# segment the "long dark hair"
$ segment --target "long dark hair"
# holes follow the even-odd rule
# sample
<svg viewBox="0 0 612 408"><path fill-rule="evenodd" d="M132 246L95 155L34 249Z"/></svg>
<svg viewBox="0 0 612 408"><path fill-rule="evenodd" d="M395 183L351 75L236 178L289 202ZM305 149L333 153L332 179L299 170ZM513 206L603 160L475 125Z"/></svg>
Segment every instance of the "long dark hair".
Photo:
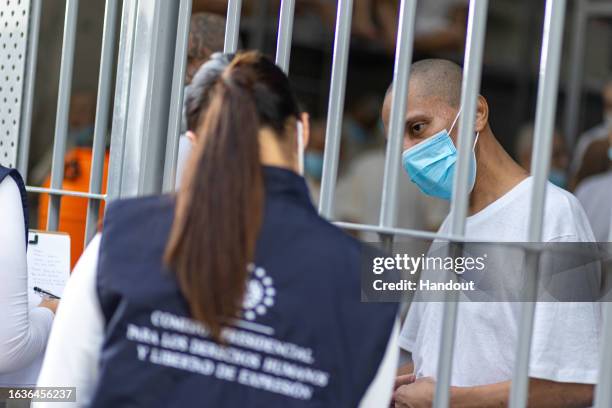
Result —
<svg viewBox="0 0 612 408"><path fill-rule="evenodd" d="M187 300L193 318L205 324L214 339L221 340L222 326L238 316L246 289L247 267L254 257L255 247L262 220L264 194L258 135L260 128L270 128L280 140L288 137L287 127L290 120L299 118L299 110L287 77L272 61L254 51L233 56L217 55L196 74L186 95L186 111L188 128L198 134L199 142L195 147L177 198L175 216L165 254L165 261L176 275L182 292Z"/></svg>

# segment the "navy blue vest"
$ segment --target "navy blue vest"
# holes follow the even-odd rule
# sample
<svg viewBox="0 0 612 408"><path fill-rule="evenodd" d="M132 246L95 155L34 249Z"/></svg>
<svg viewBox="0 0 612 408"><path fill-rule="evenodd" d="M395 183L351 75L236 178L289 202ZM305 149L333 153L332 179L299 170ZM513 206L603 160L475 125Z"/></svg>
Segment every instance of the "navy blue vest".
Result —
<svg viewBox="0 0 612 408"><path fill-rule="evenodd" d="M25 241L27 247L28 239L28 219L29 221L28 214L27 196L24 182L21 176L17 170L4 167L0 165L0 183L8 176L12 177L16 183L20 191L24 217L25 233Z"/></svg>
<svg viewBox="0 0 612 408"><path fill-rule="evenodd" d="M92 407L341 407L357 407L381 363L397 313L397 304L360 303L360 271L364 246L318 216L310 200L304 180L295 173L278 168L264 167L266 192L264 216L241 318L225 331L225 347L210 340L204 327L192 320L186 303L171 272L163 268L162 257L173 219L174 203L171 197L153 197L114 202L109 207L105 220L98 267L97 290L106 325L100 364L100 378L93 399Z"/></svg>

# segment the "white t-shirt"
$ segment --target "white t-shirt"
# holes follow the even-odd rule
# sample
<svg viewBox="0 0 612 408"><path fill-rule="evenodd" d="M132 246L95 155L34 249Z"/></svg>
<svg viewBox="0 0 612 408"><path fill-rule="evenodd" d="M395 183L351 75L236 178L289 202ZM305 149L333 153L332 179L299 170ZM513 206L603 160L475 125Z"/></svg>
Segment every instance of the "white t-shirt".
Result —
<svg viewBox="0 0 612 408"><path fill-rule="evenodd" d="M7 177L0 184L0 351L0 387L34 385L39 372L47 340L53 320L53 312L47 308L37 307L30 309L28 301L28 279L26 259L25 228L20 192L16 183L11 177Z"/></svg>
<svg viewBox="0 0 612 408"><path fill-rule="evenodd" d="M581 303L537 302L530 363L529 376L560 382L597 383L597 375L601 314L600 305L595 303ZM510 380L516 355L521 302L459 302L451 381L452 386L474 386L501 382ZM527 238L531 195L533 183L530 176L499 199L466 220L466 235L484 242L525 242ZM436 377L444 304L440 302L414 302L409 310L400 337L400 347L412 353L416 375ZM575 197L548 182L547 187L543 236L543 242L590 242L594 240L587 218ZM449 219L441 227L441 233L449 233Z"/></svg>
<svg viewBox="0 0 612 408"><path fill-rule="evenodd" d="M602 174L593 176L586 179L579 185L576 191L576 196L583 206L592 227L595 237L598 242L608 242L610 238L610 231L612 223L612 170Z"/></svg>
<svg viewBox="0 0 612 408"><path fill-rule="evenodd" d="M96 280L98 259L101 237L98 233L92 240L77 263L64 291L57 314L37 386L41 387L64 386L76 387L77 402L34 402L31 407L40 408L85 407L91 403L99 375L99 360L104 338L104 320L96 289ZM361 400L359 408L387 406L391 398L399 357L398 337L399 333L399 322L396 322L387 344L386 351L375 376Z"/></svg>

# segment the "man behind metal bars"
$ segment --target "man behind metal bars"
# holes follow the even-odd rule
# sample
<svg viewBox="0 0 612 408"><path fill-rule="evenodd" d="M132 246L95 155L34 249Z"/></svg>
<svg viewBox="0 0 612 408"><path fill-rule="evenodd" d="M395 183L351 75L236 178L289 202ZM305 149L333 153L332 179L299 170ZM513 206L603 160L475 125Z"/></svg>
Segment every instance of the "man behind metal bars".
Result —
<svg viewBox="0 0 612 408"><path fill-rule="evenodd" d="M591 405L597 376L600 327L600 308L598 303L537 303L530 362L529 406L573 407ZM410 178L424 193L446 199L451 197L458 131L462 70L453 62L442 60L423 60L412 65L409 86L402 162ZM451 405L465 407L506 406L508 399L517 345L521 303L515 302L461 302L459 306L451 379ZM485 98L479 95L474 130L476 134L469 177L469 212L466 222L466 236L486 242L521 242L527 239L533 178L511 158L496 139L488 122L489 107ZM394 397L396 407L413 407L430 406L433 399L443 316L443 302L416 302L411 305L400 338L400 347L411 354L412 362L399 369ZM548 182L542 241L547 242L593 242L594 237L583 210L575 197ZM383 121L388 127L392 96L389 91L383 107ZM440 227L440 233L450 233L449 218Z"/></svg>

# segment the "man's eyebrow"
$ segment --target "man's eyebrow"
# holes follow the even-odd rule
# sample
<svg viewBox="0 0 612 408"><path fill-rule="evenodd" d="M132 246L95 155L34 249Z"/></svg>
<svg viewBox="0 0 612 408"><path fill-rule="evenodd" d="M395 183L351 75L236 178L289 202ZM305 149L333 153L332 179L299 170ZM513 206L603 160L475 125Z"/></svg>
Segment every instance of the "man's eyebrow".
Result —
<svg viewBox="0 0 612 408"><path fill-rule="evenodd" d="M411 124L418 121L429 120L430 116L422 112L416 112L405 117L405 123L406 125Z"/></svg>

